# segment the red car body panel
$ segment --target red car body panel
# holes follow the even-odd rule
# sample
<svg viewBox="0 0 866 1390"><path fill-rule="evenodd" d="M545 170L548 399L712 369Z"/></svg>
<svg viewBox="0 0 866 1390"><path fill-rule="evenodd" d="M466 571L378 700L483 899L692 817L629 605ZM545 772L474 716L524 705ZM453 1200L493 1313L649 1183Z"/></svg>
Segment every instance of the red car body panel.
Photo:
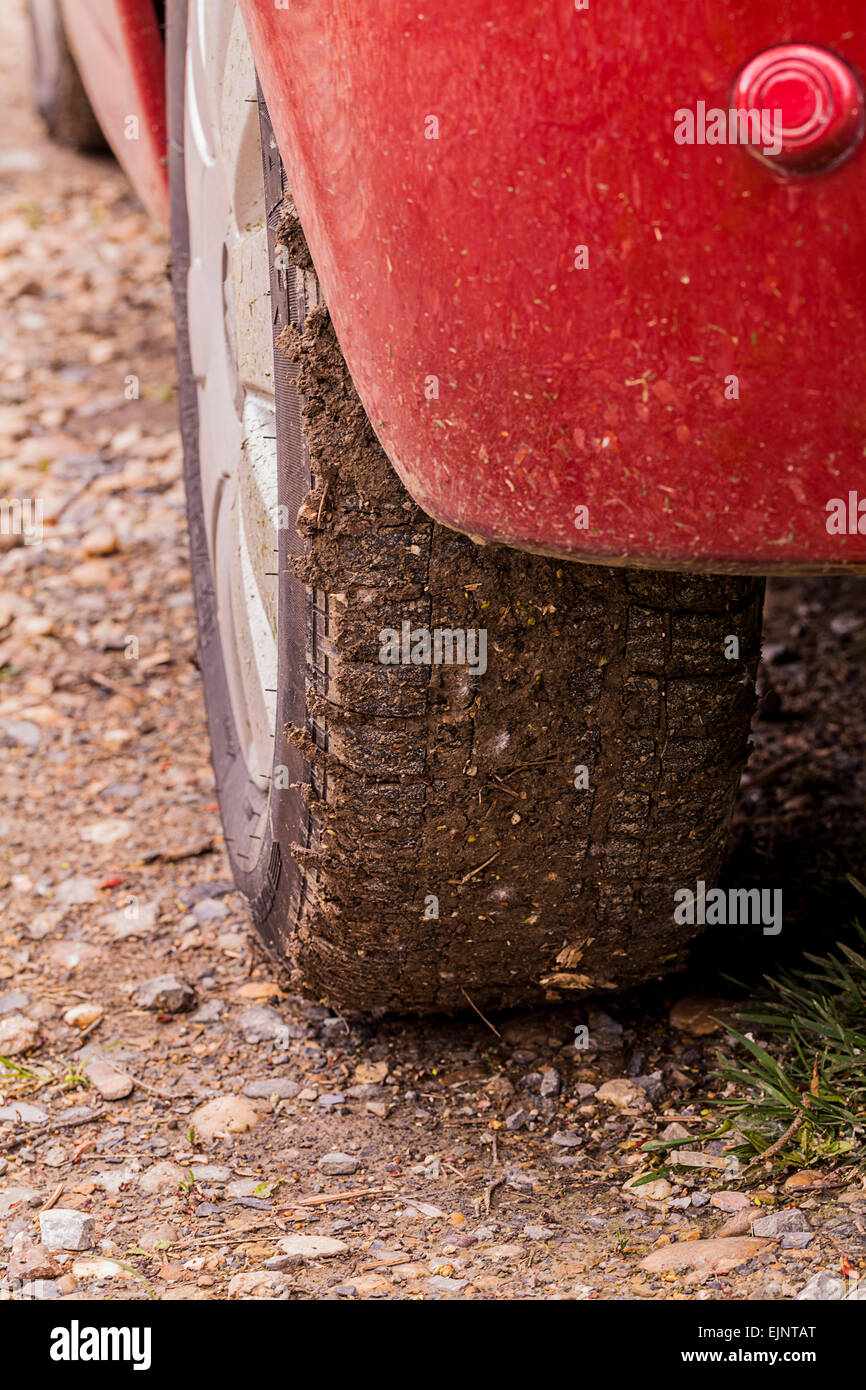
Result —
<svg viewBox="0 0 866 1390"><path fill-rule="evenodd" d="M413 497L434 516L477 537L587 560L711 570L820 570L866 563L866 151L829 172L784 178L738 145L677 145L674 114L681 108L726 108L741 67L765 48L784 43L819 44L843 58L862 79L866 58L863 0L684 1L672 12L667 0L579 8L569 0L287 0L239 0L291 187L350 371L380 439ZM84 0L73 8L115 14L121 37L150 0Z"/></svg>
<svg viewBox="0 0 866 1390"><path fill-rule="evenodd" d="M383 445L415 499L441 521L480 537L577 557L689 568L794 568L866 561L866 535L830 533L827 502L866 488L866 153L828 174L784 180L741 147L675 144L674 112L699 102L725 109L739 68L765 47L794 41L826 45L861 73L866 65L863 0L726 0L649 0L575 8L573 0L352 0L241 0L260 76L298 210L351 373ZM575 269L575 247L588 247L589 270ZM724 399L729 376L739 377L739 399Z"/></svg>
<svg viewBox="0 0 866 1390"><path fill-rule="evenodd" d="M164 45L151 0L61 0L64 24L84 86L103 131L118 160L148 210L167 229L169 219ZM137 117L137 127L129 123L129 117Z"/></svg>

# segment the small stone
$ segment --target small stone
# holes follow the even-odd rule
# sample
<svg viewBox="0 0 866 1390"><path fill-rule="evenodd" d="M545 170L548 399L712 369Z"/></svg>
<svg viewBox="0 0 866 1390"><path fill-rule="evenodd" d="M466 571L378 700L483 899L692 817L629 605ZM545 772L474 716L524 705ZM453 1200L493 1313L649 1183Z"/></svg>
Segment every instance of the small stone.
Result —
<svg viewBox="0 0 866 1390"><path fill-rule="evenodd" d="M553 1134L551 1138L551 1142L559 1147L566 1148L580 1147L583 1143L583 1138L577 1131L571 1130L566 1131L558 1131Z"/></svg>
<svg viewBox="0 0 866 1390"><path fill-rule="evenodd" d="M844 1281L828 1271L821 1271L812 1276L796 1296L797 1301L809 1300L814 1301L839 1301L845 1297L846 1289Z"/></svg>
<svg viewBox="0 0 866 1390"><path fill-rule="evenodd" d="M15 1123L43 1123L49 1119L48 1113L41 1107L20 1101L15 1101L6 1106L0 1107L0 1121Z"/></svg>
<svg viewBox="0 0 866 1390"><path fill-rule="evenodd" d="M712 1206L724 1212L730 1213L745 1209L751 1206L750 1198L741 1192L725 1190L713 1193L710 1200Z"/></svg>
<svg viewBox="0 0 866 1390"><path fill-rule="evenodd" d="M661 1137L665 1141L678 1140L684 1140L692 1138L684 1126L678 1122L670 1122L662 1132Z"/></svg>
<svg viewBox="0 0 866 1390"><path fill-rule="evenodd" d="M31 721L6 718L0 718L0 746L12 747L19 746L34 750L39 747L41 737L39 727Z"/></svg>
<svg viewBox="0 0 866 1390"><path fill-rule="evenodd" d="M508 1116L505 1121L506 1128L510 1131L518 1131L525 1128L530 1120L529 1112L525 1109L518 1109Z"/></svg>
<svg viewBox="0 0 866 1390"><path fill-rule="evenodd" d="M133 1003L143 1009L168 1013L183 1012L194 1007L196 1000L194 988L181 977L173 974L166 974L147 981L138 986L133 995Z"/></svg>
<svg viewBox="0 0 866 1390"><path fill-rule="evenodd" d="M65 1290L63 1286L63 1280L58 1281L47 1279L39 1279L23 1284L12 1297L17 1301L52 1301L61 1297Z"/></svg>
<svg viewBox="0 0 866 1390"><path fill-rule="evenodd" d="M172 1162L165 1160L161 1160L154 1164L144 1172L139 1181L139 1188L147 1194L156 1195L177 1191L182 1181L188 1176L188 1172Z"/></svg>
<svg viewBox="0 0 866 1390"><path fill-rule="evenodd" d="M207 1002L199 1007L197 1011L191 1016L191 1022L196 1023L210 1024L218 1021L221 1017L224 1011L224 1005L221 1000L215 999Z"/></svg>
<svg viewBox="0 0 866 1390"><path fill-rule="evenodd" d="M820 1185L822 1178L822 1174L816 1170L803 1169L796 1172L787 1178L783 1186L783 1191L794 1191Z"/></svg>
<svg viewBox="0 0 866 1390"><path fill-rule="evenodd" d="M243 1094L252 1099L291 1099L297 1097L301 1089L299 1084L286 1078L275 1077L249 1081L243 1088Z"/></svg>
<svg viewBox="0 0 866 1390"><path fill-rule="evenodd" d="M113 1260L103 1257L97 1256L74 1261L72 1265L72 1272L77 1280L94 1279L102 1280L114 1278L125 1275L127 1273L120 1264Z"/></svg>
<svg viewBox="0 0 866 1390"><path fill-rule="evenodd" d="M642 1091L635 1081L630 1079L614 1079L605 1083L598 1089L597 1098L621 1107L629 1106L642 1097Z"/></svg>
<svg viewBox="0 0 866 1390"><path fill-rule="evenodd" d="M25 1209L31 1201L35 1201L39 1197L38 1189L29 1186L13 1185L0 1190L0 1218L17 1214Z"/></svg>
<svg viewBox="0 0 866 1390"><path fill-rule="evenodd" d="M85 1063L83 1070L87 1079L104 1100L111 1101L122 1099L130 1095L134 1088L134 1082L130 1076L99 1056L94 1056Z"/></svg>
<svg viewBox="0 0 866 1390"><path fill-rule="evenodd" d="M541 1241L550 1239L554 1234L553 1229L545 1226L529 1224L523 1227L523 1234L527 1239L535 1241Z"/></svg>
<svg viewBox="0 0 866 1390"><path fill-rule="evenodd" d="M279 1247L285 1255L296 1256L305 1259L311 1259L330 1258L347 1252L349 1248L344 1242L332 1237L302 1235L298 1234L285 1237L279 1241Z"/></svg>
<svg viewBox="0 0 866 1390"><path fill-rule="evenodd" d="M64 1014L64 1022L69 1026L84 1030L103 1016L103 1010L97 1004L79 1004L68 1009Z"/></svg>
<svg viewBox="0 0 866 1390"><path fill-rule="evenodd" d="M256 1196L263 1185L261 1181L255 1178L243 1178L230 1181L226 1188L226 1196L233 1199L240 1198L247 1198Z"/></svg>
<svg viewBox="0 0 866 1390"><path fill-rule="evenodd" d="M753 1221L752 1230L756 1236L779 1236L794 1232L801 1232L810 1230L808 1221L800 1210L793 1208L792 1209L776 1211Z"/></svg>
<svg viewBox="0 0 866 1390"><path fill-rule="evenodd" d="M177 1229L169 1223L163 1223L147 1230L140 1235L137 1242L141 1249L150 1252L167 1248L179 1239Z"/></svg>
<svg viewBox="0 0 866 1390"><path fill-rule="evenodd" d="M197 1136L206 1140L251 1130L258 1122L259 1116L254 1106L244 1096L226 1095L211 1100L193 1112L190 1118L190 1125Z"/></svg>
<svg viewBox="0 0 866 1390"><path fill-rule="evenodd" d="M195 1182L204 1185L222 1185L230 1182L232 1175L231 1170L227 1165L194 1163L190 1165Z"/></svg>
<svg viewBox="0 0 866 1390"><path fill-rule="evenodd" d="M81 541L80 550L83 555L88 557L113 555L117 550L118 546L117 536L113 528L107 525L100 525L85 534Z"/></svg>
<svg viewBox="0 0 866 1390"><path fill-rule="evenodd" d="M100 890L100 884L98 879L81 876L75 876L61 882L57 887L55 897L58 903L64 906L71 906L95 903L99 900Z"/></svg>
<svg viewBox="0 0 866 1390"><path fill-rule="evenodd" d="M365 1112L381 1119L387 1118L389 1111L389 1107L386 1102L376 1101L370 1101L365 1104Z"/></svg>
<svg viewBox="0 0 866 1390"><path fill-rule="evenodd" d="M362 1062L356 1066L353 1076L354 1085L381 1085L385 1080L388 1074L389 1068L388 1062L383 1060L374 1062Z"/></svg>
<svg viewBox="0 0 866 1390"><path fill-rule="evenodd" d="M339 1092L337 1093L327 1093L319 1095L318 1099L318 1103L322 1108L329 1109L338 1109L346 1104L346 1097L344 1093Z"/></svg>
<svg viewBox="0 0 866 1390"><path fill-rule="evenodd" d="M287 1301L294 1287L294 1281L290 1276L275 1270L261 1270L234 1275L228 1286L228 1295L229 1299L252 1300L270 1300Z"/></svg>
<svg viewBox="0 0 866 1390"><path fill-rule="evenodd" d="M261 1005L248 1008L241 1017L239 1025L248 1043L272 1041L283 1047L288 1047L290 1036L288 1026L276 1010L266 1005Z"/></svg>
<svg viewBox="0 0 866 1390"><path fill-rule="evenodd" d="M669 1020L672 1027L695 1037L705 1036L721 1031L721 1024L716 1020L726 1012L727 1006L721 1000L699 996L687 996L676 1003L670 1011Z"/></svg>
<svg viewBox="0 0 866 1390"><path fill-rule="evenodd" d="M715 1233L715 1238L726 1238L748 1234L751 1230L751 1226L755 1213L755 1207L748 1207L733 1214L718 1229Z"/></svg>
<svg viewBox="0 0 866 1390"><path fill-rule="evenodd" d="M7 1269L7 1277L8 1281L25 1282L30 1280L54 1278L59 1277L60 1269L49 1250L41 1244L27 1246L19 1252L13 1253Z"/></svg>
<svg viewBox="0 0 866 1390"><path fill-rule="evenodd" d="M22 1054L36 1047L41 1039L39 1025L22 1014L16 1013L0 1018L0 1056L13 1056Z"/></svg>
<svg viewBox="0 0 866 1390"><path fill-rule="evenodd" d="M783 1235L780 1241L780 1249L786 1250L791 1249L804 1249L814 1238L816 1232L808 1231L791 1232Z"/></svg>
<svg viewBox="0 0 866 1390"><path fill-rule="evenodd" d="M42 1244L49 1250L54 1251L64 1250L79 1251L92 1248L94 1243L94 1218L83 1211L56 1207L39 1214L39 1221Z"/></svg>
<svg viewBox="0 0 866 1390"><path fill-rule="evenodd" d="M485 1090L492 1100L496 1102L505 1102L511 1098L515 1092L514 1084L505 1075L496 1075L485 1084Z"/></svg>
<svg viewBox="0 0 866 1390"><path fill-rule="evenodd" d="M359 1167L358 1161L345 1153L331 1152L320 1157L317 1163L317 1167L320 1172L329 1176L348 1175L356 1172Z"/></svg>
<svg viewBox="0 0 866 1390"><path fill-rule="evenodd" d="M558 1071L552 1067L548 1067L543 1070L541 1076L540 1091L541 1097L553 1097L559 1095L561 1088L561 1077Z"/></svg>
<svg viewBox="0 0 866 1390"><path fill-rule="evenodd" d="M730 1270L759 1254L768 1247L766 1241L749 1237L735 1237L728 1239L715 1238L683 1241L654 1250L640 1262L639 1268L656 1273L693 1269L702 1273L722 1273Z"/></svg>
<svg viewBox="0 0 866 1390"><path fill-rule="evenodd" d="M207 897L199 900L192 905L192 912L199 924L222 920L229 915L229 910L225 902L220 899Z"/></svg>
<svg viewBox="0 0 866 1390"><path fill-rule="evenodd" d="M630 1179L623 1185L621 1190L628 1195L649 1200L660 1201L669 1198L673 1189L666 1179L658 1179L642 1183L637 1175L636 1177Z"/></svg>
<svg viewBox="0 0 866 1390"><path fill-rule="evenodd" d="M17 1013L27 1008L30 1002L30 995L19 991L15 991L0 996L0 1015L4 1015L12 1013Z"/></svg>

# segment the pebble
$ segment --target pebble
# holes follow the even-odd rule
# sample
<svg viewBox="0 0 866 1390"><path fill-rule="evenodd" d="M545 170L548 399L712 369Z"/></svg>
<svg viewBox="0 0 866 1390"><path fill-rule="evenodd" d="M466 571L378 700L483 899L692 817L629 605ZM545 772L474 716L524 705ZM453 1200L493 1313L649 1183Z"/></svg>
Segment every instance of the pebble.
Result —
<svg viewBox="0 0 866 1390"><path fill-rule="evenodd" d="M103 1011L101 1007L95 1004L79 1004L68 1009L63 1016L66 1025L84 1030L103 1016Z"/></svg>
<svg viewBox="0 0 866 1390"><path fill-rule="evenodd" d="M17 1101L0 1108L0 1121L6 1121L14 1123L43 1123L49 1119L48 1113L41 1107L24 1102Z"/></svg>
<svg viewBox="0 0 866 1390"><path fill-rule="evenodd" d="M22 1285L13 1296L15 1301L52 1301L61 1297L65 1291L61 1282L49 1279L38 1279Z"/></svg>
<svg viewBox="0 0 866 1390"><path fill-rule="evenodd" d="M767 1248L767 1241L743 1236L724 1239L716 1238L682 1241L654 1250L640 1262L640 1268L656 1273L693 1269L703 1273L720 1273L729 1271Z"/></svg>
<svg viewBox="0 0 866 1390"><path fill-rule="evenodd" d="M541 1097L553 1097L559 1095L562 1083L560 1074L554 1067L549 1067L544 1069L541 1075L540 1090Z"/></svg>
<svg viewBox="0 0 866 1390"><path fill-rule="evenodd" d="M294 1281L290 1276L275 1270L260 1270L234 1275L228 1284L228 1295L229 1299L252 1300L268 1300L287 1301L294 1287Z"/></svg>
<svg viewBox="0 0 866 1390"><path fill-rule="evenodd" d="M528 1239L535 1241L549 1240L554 1234L553 1229L545 1226L529 1224L523 1227L523 1235Z"/></svg>
<svg viewBox="0 0 866 1390"><path fill-rule="evenodd" d="M7 1278L11 1281L24 1282L29 1280L53 1278L59 1276L60 1270L50 1251L42 1244L29 1244L18 1250L13 1242L13 1252L7 1268Z"/></svg>
<svg viewBox="0 0 866 1390"><path fill-rule="evenodd" d="M284 1047L288 1047L289 1035L288 1026L279 1013L274 1009L266 1005L258 1005L245 1010L239 1021L240 1028L249 1043L268 1041L273 1041Z"/></svg>
<svg viewBox="0 0 866 1390"><path fill-rule="evenodd" d="M611 1080L603 1084L597 1091L597 1098L621 1107L633 1105L635 1101L642 1098L642 1089L634 1080L621 1078Z"/></svg>
<svg viewBox="0 0 866 1390"><path fill-rule="evenodd" d="M108 1101L120 1100L130 1095L134 1088L134 1082L130 1076L98 1055L89 1059L85 1064L83 1070L86 1077L102 1098Z"/></svg>
<svg viewBox="0 0 866 1390"><path fill-rule="evenodd" d="M186 980L176 974L166 974L144 982L137 987L132 997L134 1004L143 1009L169 1013L182 1012L194 1007L196 1001L195 990Z"/></svg>
<svg viewBox="0 0 866 1390"><path fill-rule="evenodd" d="M224 1005L221 1000L215 999L207 1002L200 1006L192 1016L190 1021L194 1023L201 1023L206 1024L216 1022L220 1019L224 1011Z"/></svg>
<svg viewBox="0 0 866 1390"><path fill-rule="evenodd" d="M42 1244L50 1251L68 1250L79 1251L92 1248L94 1243L94 1218L86 1213L78 1210L56 1207L39 1214L39 1222Z"/></svg>
<svg viewBox="0 0 866 1390"><path fill-rule="evenodd" d="M583 1143L583 1138L581 1134L574 1130L558 1131L553 1134L551 1138L551 1142L559 1147L566 1148L580 1147Z"/></svg>
<svg viewBox="0 0 866 1390"><path fill-rule="evenodd" d="M348 1175L357 1171L360 1165L358 1161L345 1153L331 1152L320 1157L317 1163L317 1167L320 1172L328 1176Z"/></svg>
<svg viewBox="0 0 866 1390"><path fill-rule="evenodd" d="M99 900L100 892L99 880L83 876L74 876L61 882L57 887L55 894L56 901L65 906L74 906L94 903Z"/></svg>
<svg viewBox="0 0 866 1390"><path fill-rule="evenodd" d="M0 1015L19 1012L27 1008L30 1002L30 995L19 991L16 991L0 996Z"/></svg>
<svg viewBox="0 0 866 1390"><path fill-rule="evenodd" d="M785 1234L806 1231L810 1229L808 1221L802 1212L796 1208L772 1212L765 1216L758 1217L752 1224L752 1231L757 1236L780 1236Z"/></svg>
<svg viewBox="0 0 866 1390"><path fill-rule="evenodd" d="M349 1248L345 1243L333 1237L294 1234L283 1238L279 1242L279 1247L285 1255L296 1256L306 1259L330 1258L347 1252Z"/></svg>
<svg viewBox="0 0 866 1390"><path fill-rule="evenodd" d="M525 1128L529 1122L530 1117L529 1112L525 1109L518 1109L508 1116L505 1121L506 1128L510 1131L518 1131Z"/></svg>
<svg viewBox="0 0 866 1390"><path fill-rule="evenodd" d="M100 1280L114 1278L128 1274L121 1265L115 1261L104 1257L97 1256L74 1261L72 1265L72 1273L77 1280L94 1279Z"/></svg>
<svg viewBox="0 0 866 1390"><path fill-rule="evenodd" d="M812 1276L796 1296L796 1300L801 1301L807 1300L818 1301L837 1301L845 1298L846 1290L845 1282L840 1278L827 1271L820 1271Z"/></svg>
<svg viewBox="0 0 866 1390"><path fill-rule="evenodd" d="M108 556L114 554L118 548L118 538L112 527L105 525L100 525L85 534L81 541L80 548L81 554L87 557L102 556Z"/></svg>
<svg viewBox="0 0 866 1390"><path fill-rule="evenodd" d="M232 1175L231 1169L226 1165L194 1163L190 1165L195 1181L202 1184L222 1185L230 1182Z"/></svg>
<svg viewBox="0 0 866 1390"><path fill-rule="evenodd" d="M217 898L207 897L197 900L192 906L192 911L196 921L200 924L221 920L229 915L229 909L223 901Z"/></svg>
<svg viewBox="0 0 866 1390"><path fill-rule="evenodd" d="M217 1097L195 1110L189 1120L190 1127L194 1129L197 1137L207 1140L249 1130L258 1123L259 1115L254 1106L243 1096L227 1095Z"/></svg>
<svg viewBox="0 0 866 1390"><path fill-rule="evenodd" d="M301 1089L299 1084L286 1078L281 1078L276 1077L251 1080L243 1087L243 1094L252 1099L270 1099L274 1097L281 1099L291 1099L297 1097Z"/></svg>
<svg viewBox="0 0 866 1390"><path fill-rule="evenodd" d="M622 1191L629 1195L648 1200L660 1201L669 1198L673 1189L671 1185L666 1179L658 1179L648 1182L640 1183L639 1175L627 1181L622 1187Z"/></svg>
<svg viewBox="0 0 866 1390"><path fill-rule="evenodd" d="M679 1001L670 1011L669 1020L672 1027L695 1037L707 1036L720 1031L720 1024L716 1021L716 1017L724 1014L726 1006L722 1000L701 996L688 996Z"/></svg>
<svg viewBox="0 0 866 1390"><path fill-rule="evenodd" d="M161 1160L154 1164L144 1172L139 1181L139 1187L146 1193L153 1195L176 1191L188 1173L176 1164L166 1160Z"/></svg>
<svg viewBox="0 0 866 1390"><path fill-rule="evenodd" d="M34 750L39 747L41 737L39 727L31 721L0 718L0 746L21 746Z"/></svg>
<svg viewBox="0 0 866 1390"><path fill-rule="evenodd" d="M725 1190L714 1193L710 1199L711 1205L715 1208L728 1213L739 1211L751 1207L749 1196L739 1192Z"/></svg>
<svg viewBox="0 0 866 1390"><path fill-rule="evenodd" d="M816 1232L808 1231L789 1232L782 1236L780 1243L780 1248L784 1250L805 1248L814 1238Z"/></svg>
<svg viewBox="0 0 866 1390"><path fill-rule="evenodd" d="M9 1057L22 1054L37 1046L41 1038L39 1025L19 1012L0 1018L0 1055Z"/></svg>
<svg viewBox="0 0 866 1390"><path fill-rule="evenodd" d="M346 1105L346 1095L341 1092L338 1093L327 1093L319 1095L318 1100L319 1106L326 1109L336 1109Z"/></svg>

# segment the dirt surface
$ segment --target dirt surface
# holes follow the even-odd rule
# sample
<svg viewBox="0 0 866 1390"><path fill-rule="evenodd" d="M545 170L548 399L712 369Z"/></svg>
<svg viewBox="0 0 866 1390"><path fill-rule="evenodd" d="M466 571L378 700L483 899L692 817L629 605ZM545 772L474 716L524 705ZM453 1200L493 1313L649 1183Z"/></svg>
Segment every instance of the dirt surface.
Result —
<svg viewBox="0 0 866 1390"><path fill-rule="evenodd" d="M734 1175L718 1142L702 1143L716 1049L727 1044L688 997L736 993L724 973L747 979L831 940L857 909L843 875L863 871L864 729L862 686L866 625L862 585L854 579L773 584L754 750L735 820L728 881L784 888L785 930L780 938L707 933L687 974L617 999L494 1017L362 1024L282 994L256 952L228 875L208 758L186 558L166 251L112 163L52 149L29 112L19 6L4 10L0 68L9 106L0 147L0 285L3 349L0 385L0 495L45 500L44 544L0 538L0 1051L0 1297L90 1298L792 1298L806 1286L821 1298L840 1274L866 1270L866 1190L852 1173ZM627 1194L622 1184L648 1166L637 1145L676 1124L693 1137L699 1165L677 1169L677 1181ZM794 1216L751 1234L752 1222L795 1208Z"/></svg>

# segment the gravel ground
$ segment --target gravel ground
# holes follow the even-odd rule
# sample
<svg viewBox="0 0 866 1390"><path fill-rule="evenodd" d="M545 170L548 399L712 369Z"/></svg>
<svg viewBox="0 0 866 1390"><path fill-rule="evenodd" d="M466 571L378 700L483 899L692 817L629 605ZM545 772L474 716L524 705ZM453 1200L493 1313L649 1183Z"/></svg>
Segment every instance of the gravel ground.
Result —
<svg viewBox="0 0 866 1390"><path fill-rule="evenodd" d="M0 495L44 501L44 543L0 536L0 1057L0 1295L85 1299L363 1298L776 1299L841 1297L866 1264L866 1189L852 1171L735 1175L719 1143L701 1142L713 1060L725 1037L694 995L724 993L723 970L757 977L851 919L854 901L839 888L846 869L863 872L862 594L857 581L783 582L771 591L762 703L728 871L733 881L785 887L785 943L759 937L734 951L712 935L696 953L691 975L593 1006L483 1019L361 1022L283 995L257 952L227 873L207 746L186 558L167 252L113 163L52 149L29 110L21 13L4 9L0 67L10 110L0 143L0 294L3 306L0 412ZM623 1184L648 1165L637 1146L666 1132L694 1136L694 1156L676 1179L629 1192Z"/></svg>

